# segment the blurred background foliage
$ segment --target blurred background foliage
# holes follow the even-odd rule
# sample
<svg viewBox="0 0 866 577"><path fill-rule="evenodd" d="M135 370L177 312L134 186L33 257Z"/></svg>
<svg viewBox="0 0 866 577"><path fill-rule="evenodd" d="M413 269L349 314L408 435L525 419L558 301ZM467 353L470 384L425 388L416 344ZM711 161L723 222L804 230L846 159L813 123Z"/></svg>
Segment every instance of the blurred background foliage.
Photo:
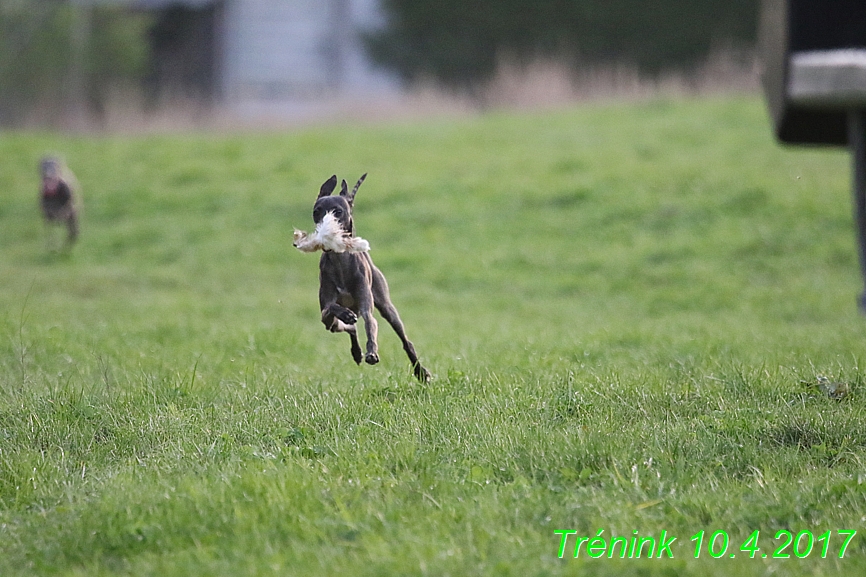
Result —
<svg viewBox="0 0 866 577"><path fill-rule="evenodd" d="M0 0L0 126L24 126L32 115L52 117L54 121L70 114L70 107L83 106L98 114L105 105L110 92L124 86L137 85L148 71L150 56L147 33L151 23L148 14L129 11L121 6L97 5L86 11L77 10L74 3L55 0Z"/></svg>
<svg viewBox="0 0 866 577"><path fill-rule="evenodd" d="M665 0L658 2L639 0L440 0L433 2L420 2L416 0L383 0L383 6L388 18L387 27L366 36L367 46L376 60L399 73L403 79L410 82L429 78L453 88L470 91L492 76L500 58L524 60L545 57L565 59L573 66L602 63L635 65L643 73L652 75L672 69L684 70L697 65L716 49L751 49L755 42L758 14L758 0Z"/></svg>
<svg viewBox="0 0 866 577"><path fill-rule="evenodd" d="M716 51L733 49L750 55L754 48L759 0L666 0L652 3L641 0L382 0L385 25L363 33L364 44L374 62L398 74L405 84L428 83L473 96L481 91L503 61L522 63L551 58L575 70L591 66L630 65L649 78L670 71L689 72ZM0 0L0 126L58 125L78 115L99 119L109 101L138 99L145 106L158 106L154 85L168 54L159 48L162 28L170 23L182 37L192 38L193 25L170 15L158 19L153 12L134 10L124 3L59 0ZM189 53L169 55L186 63Z"/></svg>

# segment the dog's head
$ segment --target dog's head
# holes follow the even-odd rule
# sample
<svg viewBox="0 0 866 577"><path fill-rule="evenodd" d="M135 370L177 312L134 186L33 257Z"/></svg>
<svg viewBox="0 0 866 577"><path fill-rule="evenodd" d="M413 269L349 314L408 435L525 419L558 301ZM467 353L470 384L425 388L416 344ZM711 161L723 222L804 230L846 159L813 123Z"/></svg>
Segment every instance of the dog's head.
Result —
<svg viewBox="0 0 866 577"><path fill-rule="evenodd" d="M56 157L45 157L40 160L39 170L43 183L44 191L52 192L57 189L58 184L62 177L63 167L62 161Z"/></svg>
<svg viewBox="0 0 866 577"><path fill-rule="evenodd" d="M340 194L336 196L331 196L336 187L337 181L335 174L322 185L313 210L313 220L318 225L327 213L331 212L339 222L346 233L353 234L353 226L352 211L354 198L361 184L366 177L366 172L358 181L352 191L349 193L346 181L342 181Z"/></svg>

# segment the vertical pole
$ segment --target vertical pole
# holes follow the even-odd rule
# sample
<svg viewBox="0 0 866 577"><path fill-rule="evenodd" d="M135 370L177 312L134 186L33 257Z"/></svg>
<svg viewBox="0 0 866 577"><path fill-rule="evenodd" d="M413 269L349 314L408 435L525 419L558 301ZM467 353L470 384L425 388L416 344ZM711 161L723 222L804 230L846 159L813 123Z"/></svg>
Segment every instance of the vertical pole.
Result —
<svg viewBox="0 0 866 577"><path fill-rule="evenodd" d="M862 274L864 279L864 291L857 300L861 312L866 314L866 109L848 111L848 138L852 156L852 164L853 168L852 181L854 212L854 219L857 227L859 260Z"/></svg>

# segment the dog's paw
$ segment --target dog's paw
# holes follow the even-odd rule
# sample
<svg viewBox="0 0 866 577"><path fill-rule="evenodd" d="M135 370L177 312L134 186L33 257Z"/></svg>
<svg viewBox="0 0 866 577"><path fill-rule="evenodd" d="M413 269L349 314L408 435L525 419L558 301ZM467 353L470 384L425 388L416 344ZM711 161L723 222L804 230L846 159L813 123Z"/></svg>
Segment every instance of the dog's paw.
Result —
<svg viewBox="0 0 866 577"><path fill-rule="evenodd" d="M365 361L367 364L374 365L378 363L379 362L379 358L378 354L374 353L367 353L365 357Z"/></svg>
<svg viewBox="0 0 866 577"><path fill-rule="evenodd" d="M358 318L356 314L352 311L348 309L343 309L337 312L335 316L340 320L346 324L352 325L356 323Z"/></svg>
<svg viewBox="0 0 866 577"><path fill-rule="evenodd" d="M428 383L432 377L430 372L419 363L416 363L413 368L414 375L420 382L424 383Z"/></svg>
<svg viewBox="0 0 866 577"><path fill-rule="evenodd" d="M344 323L351 325L356 324L358 316L353 311L347 308L335 304L330 307L329 311L332 315Z"/></svg>

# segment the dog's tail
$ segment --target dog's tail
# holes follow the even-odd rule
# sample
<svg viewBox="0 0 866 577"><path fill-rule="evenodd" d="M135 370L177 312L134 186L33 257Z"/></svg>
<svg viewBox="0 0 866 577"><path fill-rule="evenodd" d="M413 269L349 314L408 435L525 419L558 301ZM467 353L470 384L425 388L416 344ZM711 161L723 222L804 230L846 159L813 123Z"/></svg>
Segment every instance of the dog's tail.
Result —
<svg viewBox="0 0 866 577"><path fill-rule="evenodd" d="M367 176L367 173L364 173L359 179L353 189L350 196L351 199L355 199L354 198L359 188Z"/></svg>

